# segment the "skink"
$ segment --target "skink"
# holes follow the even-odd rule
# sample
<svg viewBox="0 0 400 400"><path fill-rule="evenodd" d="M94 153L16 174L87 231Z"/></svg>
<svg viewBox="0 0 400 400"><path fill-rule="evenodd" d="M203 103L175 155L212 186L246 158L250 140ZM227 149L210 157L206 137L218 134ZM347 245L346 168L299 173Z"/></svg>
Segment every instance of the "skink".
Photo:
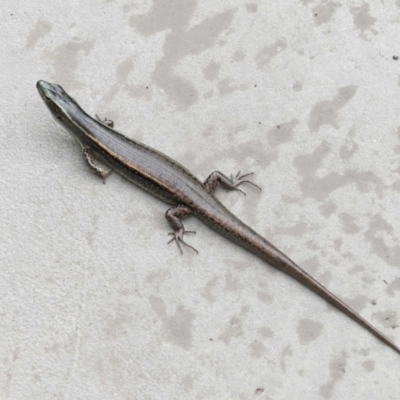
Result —
<svg viewBox="0 0 400 400"><path fill-rule="evenodd" d="M82 147L84 156L89 166L105 180L112 170L116 172L141 188L172 206L165 213L166 218L173 230L172 237L181 251L181 244L189 246L184 240L185 229L180 219L193 215L218 233L294 278L348 316L400 354L400 348L354 311L346 304L322 285L279 250L230 212L213 194L218 184L228 190L241 190L237 187L246 182L252 183L244 179L247 175L237 175L230 179L218 171L212 173L203 183L184 167L164 154L141 143L128 138L112 129L111 121L100 121L91 117L65 92L61 86L40 80L36 83L40 95L53 116L60 124L77 138ZM94 160L98 160L111 169L102 167Z"/></svg>

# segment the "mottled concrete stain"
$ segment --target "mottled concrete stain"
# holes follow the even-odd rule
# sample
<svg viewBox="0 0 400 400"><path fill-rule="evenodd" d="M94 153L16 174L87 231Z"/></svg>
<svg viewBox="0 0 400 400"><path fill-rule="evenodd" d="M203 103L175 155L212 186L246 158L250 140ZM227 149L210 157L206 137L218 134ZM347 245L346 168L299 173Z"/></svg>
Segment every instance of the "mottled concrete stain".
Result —
<svg viewBox="0 0 400 400"><path fill-rule="evenodd" d="M213 93L214 93L213 89L210 90L205 92L203 96L203 99L206 100L211 98L212 96L213 98Z"/></svg>
<svg viewBox="0 0 400 400"><path fill-rule="evenodd" d="M95 213L90 216L91 222L91 226L89 231L89 228L86 232L86 240L91 250L95 250L94 245L94 239L96 235L97 229L98 231L99 214Z"/></svg>
<svg viewBox="0 0 400 400"><path fill-rule="evenodd" d="M131 304L121 304L116 307L112 309L106 311L106 315L104 317L105 325L105 332L109 339L114 339L118 340L122 335L124 335L129 328L133 324L134 318L133 310Z"/></svg>
<svg viewBox="0 0 400 400"><path fill-rule="evenodd" d="M356 265L347 272L351 275L353 275L364 272L365 271L365 267L361 265Z"/></svg>
<svg viewBox="0 0 400 400"><path fill-rule="evenodd" d="M364 234L364 237L367 242L370 243L370 249L371 253L375 254L387 263L392 266L398 267L398 261L400 258L400 245L394 244L391 248L386 244L384 238L387 238L394 243L398 242L397 238L392 238L393 228L381 215L377 214L372 216L368 225L368 228Z"/></svg>
<svg viewBox="0 0 400 400"><path fill-rule="evenodd" d="M331 100L327 100L319 102L314 106L310 113L308 124L309 129L313 132L317 132L321 126L325 124L333 126L335 129L339 129L338 113L351 99L355 94L357 90L357 86L351 85L339 88L335 97Z"/></svg>
<svg viewBox="0 0 400 400"><path fill-rule="evenodd" d="M326 23L330 21L337 10L340 6L341 5L334 2L324 0L322 3L314 7L313 7L312 11L315 23L318 26L322 24Z"/></svg>
<svg viewBox="0 0 400 400"><path fill-rule="evenodd" d="M254 358L261 358L266 353L267 349L262 342L256 340L250 345L251 351L251 356Z"/></svg>
<svg viewBox="0 0 400 400"><path fill-rule="evenodd" d="M364 40L368 40L367 32L373 33L372 34L377 36L378 32L375 28L374 30L373 26L377 19L370 15L370 9L368 3L364 3L358 7L351 8L350 11L353 17L354 23L356 29L360 30L360 37L364 39Z"/></svg>
<svg viewBox="0 0 400 400"><path fill-rule="evenodd" d="M398 328L399 328L398 316L397 313L391 310L387 310L385 311L381 311L373 313L373 319L377 321L387 330L391 329L394 330ZM386 335L389 337L392 335ZM395 341L394 339L391 340Z"/></svg>
<svg viewBox="0 0 400 400"><path fill-rule="evenodd" d="M261 69L270 63L270 61L276 57L281 52L286 49L287 45L282 39L278 39L272 44L268 44L263 47L258 53L255 57L255 59L257 63L259 69Z"/></svg>
<svg viewBox="0 0 400 400"><path fill-rule="evenodd" d="M278 160L278 155L277 151L271 149L264 141L252 139L237 145L230 145L221 149L215 147L213 153L205 157L201 156L201 161L197 164L197 168L205 171L209 171L211 165L215 165L215 160L219 160L224 159L225 161L232 160L241 167L243 172L251 171L252 165L257 165L257 168L265 168L274 161ZM231 141L228 136L228 142L233 142L233 138ZM229 175L230 171L224 171ZM233 173L237 171L231 171Z"/></svg>
<svg viewBox="0 0 400 400"><path fill-rule="evenodd" d="M353 216L347 213L340 213L338 216L342 224L342 228L345 234L355 234L360 232L361 228L357 225Z"/></svg>
<svg viewBox="0 0 400 400"><path fill-rule="evenodd" d="M136 9L137 8L137 4L131 3L127 4L124 4L122 7L123 12L125 13L129 13L131 11ZM112 1L114 0L109 0Z"/></svg>
<svg viewBox="0 0 400 400"><path fill-rule="evenodd" d="M276 147L282 144L287 143L293 140L294 131L299 122L296 118L292 120L278 125L272 129L267 132L267 138L268 142L271 147Z"/></svg>
<svg viewBox="0 0 400 400"><path fill-rule="evenodd" d="M340 149L339 154L341 158L345 161L348 160L358 151L359 147L358 145L349 139ZM350 137L355 135L353 135L355 131L353 128L348 134L349 138Z"/></svg>
<svg viewBox="0 0 400 400"><path fill-rule="evenodd" d="M256 295L258 299L264 303L265 304L269 304L273 303L274 299L271 295L264 291L258 291Z"/></svg>
<svg viewBox="0 0 400 400"><path fill-rule="evenodd" d="M331 151L330 147L327 142L322 142L319 147L314 150L312 154L297 156L293 163L298 173L302 178L300 185L303 197L311 197L320 201L325 200L329 200L329 195L338 189L351 184L355 185L360 192L366 193L373 191L381 193L385 186L375 173L367 170L363 171L348 169L342 173L332 172L320 177L322 172L318 171L323 165L324 161L329 155Z"/></svg>
<svg viewBox="0 0 400 400"><path fill-rule="evenodd" d="M225 78L220 81L219 81L217 86L219 91L220 96L222 96L230 94L235 91L243 91L247 89L247 86L244 84L233 84L234 80L230 78Z"/></svg>
<svg viewBox="0 0 400 400"><path fill-rule="evenodd" d="M240 280L238 276L237 275L232 273L232 271L227 271L225 275L225 286L224 290L228 292L231 291L238 291L241 287L242 289L242 285L239 284Z"/></svg>
<svg viewBox="0 0 400 400"><path fill-rule="evenodd" d="M47 36L51 30L52 29L52 25L47 21L42 19L40 19L31 30L26 40L25 47L27 49L29 49L34 48L38 41Z"/></svg>
<svg viewBox="0 0 400 400"><path fill-rule="evenodd" d="M307 5L314 2L316 0L300 0L302 4Z"/></svg>
<svg viewBox="0 0 400 400"><path fill-rule="evenodd" d="M156 0L152 2L152 6L146 14L133 16L130 20L130 24L137 29L144 35L148 37L158 32L173 29L184 31L188 29L191 17L196 9L197 5L197 0L178 0L171 2L166 2L162 0Z"/></svg>
<svg viewBox="0 0 400 400"><path fill-rule="evenodd" d="M240 337L244 335L244 333L242 327L243 322L242 319L242 315L247 313L248 309L244 307L242 309L241 316L235 316L231 317L229 321L226 325L224 330L218 337L218 339L223 341L228 347L232 339Z"/></svg>
<svg viewBox="0 0 400 400"><path fill-rule="evenodd" d="M297 333L299 342L303 345L307 345L312 342L316 340L320 335L323 329L323 325L321 323L314 321L310 319L303 319L299 321L297 328Z"/></svg>
<svg viewBox="0 0 400 400"><path fill-rule="evenodd" d="M21 348L18 346L16 346L13 351L12 356L12 362L16 362L20 357Z"/></svg>
<svg viewBox="0 0 400 400"><path fill-rule="evenodd" d="M5 378L3 379L2 386L1 390L5 397L5 399L9 399L10 388L11 386L11 382L13 378L13 375L9 368L5 373Z"/></svg>
<svg viewBox="0 0 400 400"><path fill-rule="evenodd" d="M152 8L147 14L133 16L130 21L131 25L146 37L162 31L170 31L166 34L164 46L164 56L158 61L152 75L152 83L163 89L180 110L184 110L192 106L198 100L198 91L189 81L176 73L175 69L184 58L189 55L199 54L217 43L222 32L229 28L236 10L228 10L209 18L204 19L200 24L190 28L190 20L196 8L197 2L192 0L181 0L170 3L162 0L155 0Z"/></svg>
<svg viewBox="0 0 400 400"><path fill-rule="evenodd" d="M195 377L190 375L186 375L182 380L182 384L186 391L192 391L194 387Z"/></svg>
<svg viewBox="0 0 400 400"><path fill-rule="evenodd" d="M322 283L319 279L316 278L318 270L320 265L319 260L319 259L316 255L312 257L304 260L302 263L307 272L317 279L319 281ZM316 248L314 248L314 250L319 250ZM313 246L308 246L311 247Z"/></svg>
<svg viewBox="0 0 400 400"><path fill-rule="evenodd" d="M102 382L111 380L110 384L118 391L123 392L125 387L131 382L132 378L131 374L127 374L127 364L131 368L130 372L134 371L135 378L139 378L141 380L147 380L148 378L145 373L140 372L140 364L137 362L130 359L128 364L126 358L129 351L124 352L117 348L113 348L113 351L106 352L106 360L102 359L103 365L99 362L96 369L99 370L99 374L102 378ZM125 396L125 399L129 399L129 396ZM102 353L99 357L104 357Z"/></svg>
<svg viewBox="0 0 400 400"><path fill-rule="evenodd" d="M235 134L236 133L246 131L248 128L248 124L244 123L246 124L242 124L234 127Z"/></svg>
<svg viewBox="0 0 400 400"><path fill-rule="evenodd" d="M151 91L149 86L141 85L136 85L126 84L125 90L131 98L141 98L147 100L145 101L150 101L152 97L152 91Z"/></svg>
<svg viewBox="0 0 400 400"><path fill-rule="evenodd" d="M215 277L208 281L201 295L205 299L210 303L214 303L216 301L217 297L217 295L213 293L214 288L216 287L219 279L218 276L215 276Z"/></svg>
<svg viewBox="0 0 400 400"><path fill-rule="evenodd" d="M373 360L367 360L362 363L362 365L363 367L366 372L371 372L375 370L375 361Z"/></svg>
<svg viewBox="0 0 400 400"><path fill-rule="evenodd" d="M116 68L116 77L115 82L110 88L108 92L104 97L104 102L109 103L128 80L129 74L134 70L134 66L133 62L130 57L126 59L119 62ZM138 96L138 91L131 92L131 96Z"/></svg>
<svg viewBox="0 0 400 400"><path fill-rule="evenodd" d="M301 176L309 178L310 176L314 175L315 171L319 169L322 165L324 160L330 153L331 149L327 142L322 142L311 154L307 154L298 156L294 159L294 165Z"/></svg>
<svg viewBox="0 0 400 400"><path fill-rule="evenodd" d="M203 74L204 78L208 81L211 81L217 79L219 74L219 69L220 71L221 66L220 64L215 62L216 61L210 61L208 65L203 69Z"/></svg>
<svg viewBox="0 0 400 400"><path fill-rule="evenodd" d="M333 245L336 252L340 252L341 251L342 243L342 239L338 238L333 241Z"/></svg>
<svg viewBox="0 0 400 400"><path fill-rule="evenodd" d="M392 297L393 297L397 294L394 292L400 292L400 278L396 278L388 285L387 289L387 293Z"/></svg>
<svg viewBox="0 0 400 400"><path fill-rule="evenodd" d="M363 295L359 295L351 298L343 297L342 296L343 301L359 314L366 308L369 303L370 305L370 301L368 297Z"/></svg>
<svg viewBox="0 0 400 400"><path fill-rule="evenodd" d="M93 48L95 44L95 40L83 40L73 39L68 42L62 44L53 50L50 58L48 59L54 59L54 82L66 82L66 86L68 86L69 91L71 91L82 86L79 82L73 79L75 72L79 67L80 59L89 53Z"/></svg>
<svg viewBox="0 0 400 400"><path fill-rule="evenodd" d="M367 290L368 290L368 286L369 286L375 282L375 278L371 275L367 274L363 274L363 275L361 278L362 282L366 284L367 286L364 285L363 288ZM372 300L371 303L371 304L376 305L376 300Z"/></svg>
<svg viewBox="0 0 400 400"><path fill-rule="evenodd" d="M211 125L204 128L201 134L205 139L210 137L210 136L214 135L215 131L215 128ZM190 159L193 160L194 158L193 156L193 158ZM186 156L188 155L187 153ZM192 155L194 156L194 154Z"/></svg>
<svg viewBox="0 0 400 400"><path fill-rule="evenodd" d="M165 303L161 298L154 296L150 296L149 300L152 307L162 324L165 336L169 342L186 350L188 350L192 345L192 334L193 322L195 318L194 314L182 306L178 306L175 312L172 316L168 315Z"/></svg>
<svg viewBox="0 0 400 400"><path fill-rule="evenodd" d="M250 13L254 13L257 12L258 8L258 5L255 3L247 3L245 6L247 11Z"/></svg>
<svg viewBox="0 0 400 400"><path fill-rule="evenodd" d="M276 234L280 234L288 236L300 237L304 234L309 230L309 226L305 221L301 220L299 220L295 225L291 226L283 227L285 226L280 226L276 227L274 231Z"/></svg>
<svg viewBox="0 0 400 400"><path fill-rule="evenodd" d="M282 193L282 202L289 204L294 204L298 203L299 199L297 196L293 195L289 195Z"/></svg>
<svg viewBox="0 0 400 400"><path fill-rule="evenodd" d="M246 53L244 51L238 50L232 55L232 60L235 62L239 62L244 60L246 56Z"/></svg>
<svg viewBox="0 0 400 400"><path fill-rule="evenodd" d="M318 391L322 398L327 400L331 399L334 394L335 388L339 381L343 378L346 371L347 361L347 355L343 355L338 357L333 361L329 365L329 378L328 382L324 384L320 387Z"/></svg>
<svg viewBox="0 0 400 400"><path fill-rule="evenodd" d="M329 201L326 201L318 207L318 208L321 213L325 218L329 218L331 215L335 213L338 207L333 202L328 200Z"/></svg>
<svg viewBox="0 0 400 400"><path fill-rule="evenodd" d="M272 338L274 335L273 331L271 331L271 329L264 327L262 328L260 328L259 331L260 335L265 339Z"/></svg>
<svg viewBox="0 0 400 400"><path fill-rule="evenodd" d="M318 273L320 265L319 258L315 256L305 260L301 262L301 267L309 273L313 277L324 286L328 287L330 282L332 281L332 272L326 270L322 273ZM326 253L320 249L314 246L313 243L307 242L306 244L308 248L317 251L322 254L322 257L326 257ZM335 264L335 260L331 260L331 264Z"/></svg>
<svg viewBox="0 0 400 400"><path fill-rule="evenodd" d="M280 355L281 356L280 365L281 371L285 373L286 372L286 368L287 362L286 364L286 359L293 356L293 351L291 347L290 346L286 346L281 352Z"/></svg>
<svg viewBox="0 0 400 400"><path fill-rule="evenodd" d="M124 216L123 222L130 227L135 226L139 220L142 218L147 218L147 214L142 211L138 210L130 210L130 214L126 213Z"/></svg>
<svg viewBox="0 0 400 400"><path fill-rule="evenodd" d="M159 269L148 274L146 277L145 281L154 288L157 288L168 279L171 275L170 271L166 269Z"/></svg>
<svg viewBox="0 0 400 400"><path fill-rule="evenodd" d="M329 284L332 280L333 279L333 275L331 271L324 271L324 272L318 275L318 281L325 286L329 286ZM332 263L334 266L339 264L339 262L332 262ZM326 256L325 253L324 256Z"/></svg>
<svg viewBox="0 0 400 400"><path fill-rule="evenodd" d="M297 92L298 92L302 91L303 87L303 83L301 81L298 81L294 82L293 86L293 90Z"/></svg>

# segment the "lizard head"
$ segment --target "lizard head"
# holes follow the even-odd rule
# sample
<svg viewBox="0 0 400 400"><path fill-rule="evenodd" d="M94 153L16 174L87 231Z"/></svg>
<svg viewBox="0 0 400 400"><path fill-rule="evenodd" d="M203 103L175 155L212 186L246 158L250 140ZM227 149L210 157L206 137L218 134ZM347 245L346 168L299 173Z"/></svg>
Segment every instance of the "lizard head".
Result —
<svg viewBox="0 0 400 400"><path fill-rule="evenodd" d="M44 102L49 109L53 116L57 120L61 123L65 123L70 119L69 116L75 107L79 107L75 101L68 95L60 85L49 83L42 80L39 80L36 85L39 93Z"/></svg>

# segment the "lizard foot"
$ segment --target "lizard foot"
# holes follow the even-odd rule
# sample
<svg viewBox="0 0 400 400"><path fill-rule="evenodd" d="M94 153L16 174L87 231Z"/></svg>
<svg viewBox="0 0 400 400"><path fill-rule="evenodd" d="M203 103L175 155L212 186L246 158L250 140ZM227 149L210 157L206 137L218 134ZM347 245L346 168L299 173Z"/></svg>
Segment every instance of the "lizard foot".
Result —
<svg viewBox="0 0 400 400"><path fill-rule="evenodd" d="M182 255L183 253L180 243L181 243L195 251L198 255L198 251L193 247L186 243L183 239L183 235L187 233L191 233L195 234L197 232L193 231L185 231L184 229L180 229L174 232L171 232L167 235L171 235L174 237L167 243L169 244L173 241L175 241Z"/></svg>
<svg viewBox="0 0 400 400"><path fill-rule="evenodd" d="M239 172L234 177L231 173L231 182L233 186L234 186L236 190L246 195L246 193L240 189L238 188L241 184L246 183L248 183L252 185L261 191L262 189L258 186L252 182L248 180L246 180L242 179L250 175L253 175L253 172L241 175L240 174L241 171L237 171Z"/></svg>

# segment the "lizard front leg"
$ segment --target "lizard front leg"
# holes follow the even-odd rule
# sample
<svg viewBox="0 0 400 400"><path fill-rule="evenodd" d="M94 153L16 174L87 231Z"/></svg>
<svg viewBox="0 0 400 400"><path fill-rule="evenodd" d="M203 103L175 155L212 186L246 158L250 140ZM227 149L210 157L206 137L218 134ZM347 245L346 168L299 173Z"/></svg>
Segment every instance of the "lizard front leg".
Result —
<svg viewBox="0 0 400 400"><path fill-rule="evenodd" d="M112 171L111 169L107 169L100 165L95 162L92 150L88 147L83 148L83 152L85 159L89 166L93 169L95 173L101 176L104 184L106 179L110 174Z"/></svg>
<svg viewBox="0 0 400 400"><path fill-rule="evenodd" d="M90 168L94 170L95 173L101 176L103 180L103 184L105 184L105 181L112 171L111 169L107 169L103 167L95 162L94 157L92 150L88 147L83 148L83 153L86 161ZM96 114L95 116L98 121L107 126L113 129L114 125L113 121L106 118L103 120Z"/></svg>
<svg viewBox="0 0 400 400"><path fill-rule="evenodd" d="M242 179L254 173L243 174L245 175L240 175L240 170L234 177L232 174L230 179L225 175L218 171L213 171L205 181L204 184L209 192L212 194L219 185L225 189L231 191L237 190L245 195L247 194L237 187L244 183L248 183L252 185L261 190L261 188L252 182L248 180Z"/></svg>
<svg viewBox="0 0 400 400"><path fill-rule="evenodd" d="M114 122L113 121L106 118L103 119L103 120L96 114L95 116L98 121L107 126L111 128L115 127L114 126Z"/></svg>

